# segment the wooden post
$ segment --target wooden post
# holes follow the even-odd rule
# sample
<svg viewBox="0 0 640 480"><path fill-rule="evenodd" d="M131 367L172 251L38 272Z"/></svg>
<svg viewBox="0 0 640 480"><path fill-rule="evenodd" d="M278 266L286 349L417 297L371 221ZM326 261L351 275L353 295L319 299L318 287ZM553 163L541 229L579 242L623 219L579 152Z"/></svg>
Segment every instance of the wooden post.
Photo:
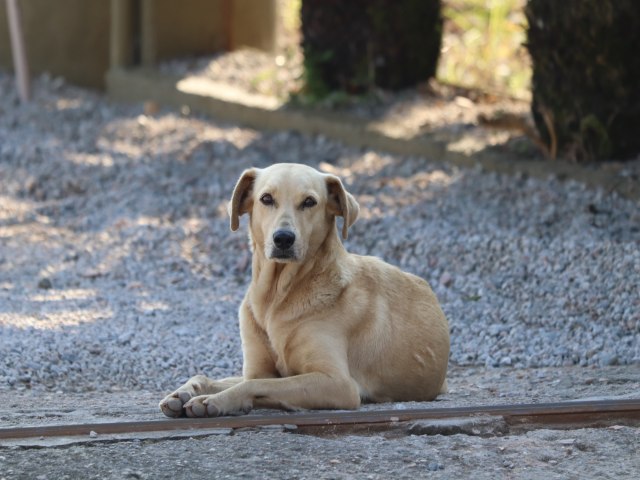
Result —
<svg viewBox="0 0 640 480"><path fill-rule="evenodd" d="M16 0L6 0L8 19L10 34L13 59L14 66L19 97L23 103L30 100L30 78L26 50L19 6Z"/></svg>
<svg viewBox="0 0 640 480"><path fill-rule="evenodd" d="M156 20L156 2L153 0L141 0L141 33L140 37L141 47L141 64L146 67L151 67L155 65L157 61L157 43Z"/></svg>
<svg viewBox="0 0 640 480"><path fill-rule="evenodd" d="M111 0L111 17L110 40L110 68L123 68L133 65L133 39L134 31L133 6L131 0Z"/></svg>

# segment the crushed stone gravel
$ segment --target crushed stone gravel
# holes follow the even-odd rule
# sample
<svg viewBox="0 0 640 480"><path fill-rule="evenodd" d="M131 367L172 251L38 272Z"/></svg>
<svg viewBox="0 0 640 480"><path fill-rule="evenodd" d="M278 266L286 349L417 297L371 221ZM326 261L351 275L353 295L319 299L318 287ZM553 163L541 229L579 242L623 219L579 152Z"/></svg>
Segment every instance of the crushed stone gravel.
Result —
<svg viewBox="0 0 640 480"><path fill-rule="evenodd" d="M98 444L90 447L79 445L62 448L12 450L0 450L3 473L8 478L111 479L134 478L140 479L209 478L214 471L217 478L252 478L261 477L291 479L382 479L448 478L468 478L492 480L498 478L553 479L580 479L585 478L636 479L640 461L637 451L637 429L621 426L617 428L582 429L578 432L572 431L537 430L520 435L508 435L485 438L468 435L405 436L398 438L353 435L317 437L275 431L241 432L234 435L216 435L165 442L143 441Z"/></svg>
<svg viewBox="0 0 640 480"><path fill-rule="evenodd" d="M453 167L428 158L406 157L347 147L322 136L311 137L290 132L266 133L167 110L145 116L142 105L114 104L98 93L69 86L59 79L43 76L34 80L34 102L19 104L10 75L0 72L0 367L0 388L63 391L171 390L197 372L217 377L239 374L242 362L236 312L251 275L245 220L241 232L230 233L225 204L242 169L279 162L300 162L340 175L361 204L363 214L350 233L346 248L355 253L375 255L429 280L450 321L453 365L522 368L546 366L640 364L640 203L569 180L528 178Z"/></svg>

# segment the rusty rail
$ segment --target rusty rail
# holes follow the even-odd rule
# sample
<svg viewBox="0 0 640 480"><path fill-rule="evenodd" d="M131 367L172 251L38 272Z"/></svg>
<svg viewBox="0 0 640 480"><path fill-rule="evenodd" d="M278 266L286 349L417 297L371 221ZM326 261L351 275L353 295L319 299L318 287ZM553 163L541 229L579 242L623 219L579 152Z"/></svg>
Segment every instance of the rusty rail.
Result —
<svg viewBox="0 0 640 480"><path fill-rule="evenodd" d="M0 440L87 435L94 432L100 435L149 432L182 431L225 428L230 429L261 427L271 425L293 425L304 428L335 427L392 426L402 422L478 416L483 415L502 416L509 425L541 424L548 425L601 426L602 422L640 425L640 398L639 399L609 400L575 401L554 403L453 407L441 407L401 410L351 411L335 411L263 415L250 415L239 417L164 419L160 420L38 426L0 428Z"/></svg>

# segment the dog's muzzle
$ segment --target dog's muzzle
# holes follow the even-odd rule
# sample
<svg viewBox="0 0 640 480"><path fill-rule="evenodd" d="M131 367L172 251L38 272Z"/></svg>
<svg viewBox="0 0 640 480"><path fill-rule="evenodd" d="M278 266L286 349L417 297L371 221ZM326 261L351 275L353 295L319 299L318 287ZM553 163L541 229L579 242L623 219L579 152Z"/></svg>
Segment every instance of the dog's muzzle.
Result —
<svg viewBox="0 0 640 480"><path fill-rule="evenodd" d="M274 247L271 254L271 258L282 259L295 259L294 245L296 238L295 233L289 230L280 229L275 231L272 238Z"/></svg>

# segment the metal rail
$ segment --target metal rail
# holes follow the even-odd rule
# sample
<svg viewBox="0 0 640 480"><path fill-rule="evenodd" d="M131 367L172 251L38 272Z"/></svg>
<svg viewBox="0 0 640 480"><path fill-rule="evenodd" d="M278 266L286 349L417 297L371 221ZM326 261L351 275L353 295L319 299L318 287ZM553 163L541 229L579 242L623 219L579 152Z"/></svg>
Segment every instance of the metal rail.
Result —
<svg viewBox="0 0 640 480"><path fill-rule="evenodd" d="M347 428L368 426L375 427L392 426L402 422L479 416L483 415L502 416L509 425L539 424L558 425L602 426L603 422L613 422L640 426L640 399L624 399L626 400L578 401L554 403L453 407L441 407L400 410L357 411L351 412L335 411L263 415L250 415L239 417L164 419L158 420L38 426L0 428L0 440L85 435L95 432L99 435L226 428L231 429L258 427L272 425L294 425L302 428L343 427Z"/></svg>

